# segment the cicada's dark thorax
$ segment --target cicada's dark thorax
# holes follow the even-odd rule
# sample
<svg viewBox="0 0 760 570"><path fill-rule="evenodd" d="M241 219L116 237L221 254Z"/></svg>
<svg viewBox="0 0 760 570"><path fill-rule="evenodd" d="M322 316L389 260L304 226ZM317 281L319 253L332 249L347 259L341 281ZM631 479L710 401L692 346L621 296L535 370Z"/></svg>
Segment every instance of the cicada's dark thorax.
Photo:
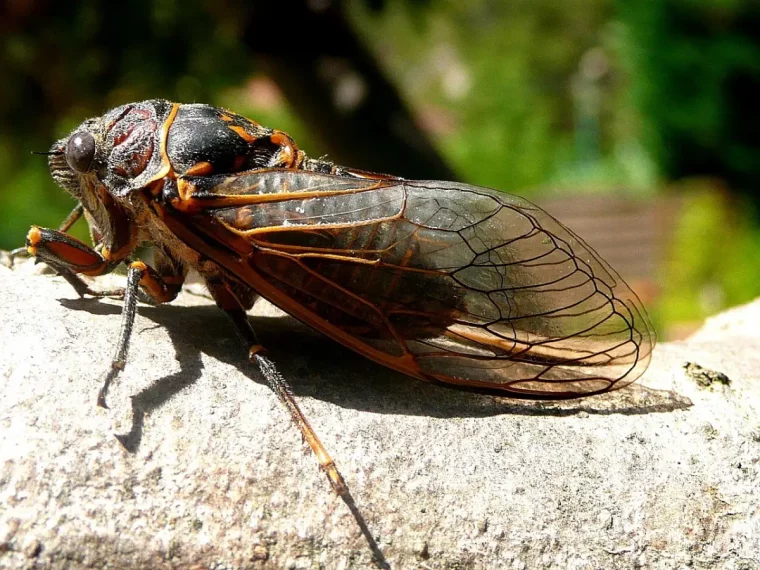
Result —
<svg viewBox="0 0 760 570"><path fill-rule="evenodd" d="M246 171L271 168L301 169L313 172L375 178L396 178L391 176L373 173L339 166L329 161L309 158L285 132L264 127L244 117L220 108L201 104L184 104L178 106L176 114L167 118L169 125L166 143L166 151L173 173L178 176L205 176L213 174L229 174Z"/></svg>
<svg viewBox="0 0 760 570"><path fill-rule="evenodd" d="M179 106L169 128L166 144L166 151L174 173L178 175L202 175L231 173L264 168L298 168L305 156L287 134L264 127L239 115L211 106L199 104L188 104Z"/></svg>

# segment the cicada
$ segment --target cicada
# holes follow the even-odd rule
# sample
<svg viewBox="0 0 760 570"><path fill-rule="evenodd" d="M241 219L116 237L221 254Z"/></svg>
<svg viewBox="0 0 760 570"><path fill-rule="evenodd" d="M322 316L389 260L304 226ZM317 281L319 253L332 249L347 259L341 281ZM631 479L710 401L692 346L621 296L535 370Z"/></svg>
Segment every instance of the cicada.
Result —
<svg viewBox="0 0 760 570"><path fill-rule="evenodd" d="M53 179L78 200L78 205L59 230L32 227L26 239L27 252L54 268L82 295L119 295L124 301L121 332L112 365L97 400L104 407L107 387L125 365L139 295L145 294L156 304L174 300L190 268L198 272L219 307L229 318L248 352L313 449L333 488L352 506L345 481L297 405L286 382L266 355L245 313L260 296L329 337L383 365L417 379L459 389L519 398L560 399L599 394L628 385L645 371L656 339L644 306L616 272L573 232L527 200L488 189L453 182L417 181L359 170L308 157L290 136L215 106L151 100L122 106L86 121L52 147L48 161ZM126 287L119 291L96 291L82 277L106 274L121 264L128 265ZM96 246L91 247L64 232L83 213ZM136 258L137 247L152 245L152 265Z"/></svg>

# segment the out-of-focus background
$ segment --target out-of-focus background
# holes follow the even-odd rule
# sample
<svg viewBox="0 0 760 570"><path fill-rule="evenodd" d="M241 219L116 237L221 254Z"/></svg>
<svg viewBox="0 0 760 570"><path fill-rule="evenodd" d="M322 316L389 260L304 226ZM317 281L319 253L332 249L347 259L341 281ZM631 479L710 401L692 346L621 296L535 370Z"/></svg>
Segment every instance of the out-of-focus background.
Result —
<svg viewBox="0 0 760 570"><path fill-rule="evenodd" d="M86 118L127 102L155 97L223 105L271 127L287 131L312 157L326 154L337 163L414 178L454 179L520 194L540 204L586 238L627 279L649 307L661 338L682 338L708 315L760 295L760 3L754 0L660 0L652 3L604 0L388 0L261 2L238 0L135 0L125 3L96 0L6 0L0 8L0 249L20 246L30 223L56 227L73 206L72 199L52 183L44 159L29 152L44 150ZM74 233L87 235L82 223Z"/></svg>

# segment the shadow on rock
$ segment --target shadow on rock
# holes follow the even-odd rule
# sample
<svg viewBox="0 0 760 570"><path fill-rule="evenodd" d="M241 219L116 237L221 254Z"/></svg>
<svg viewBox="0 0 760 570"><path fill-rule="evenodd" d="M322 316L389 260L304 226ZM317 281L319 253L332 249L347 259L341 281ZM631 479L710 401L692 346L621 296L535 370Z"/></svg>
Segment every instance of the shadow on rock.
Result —
<svg viewBox="0 0 760 570"><path fill-rule="evenodd" d="M634 415L669 412L689 408L692 404L689 399L672 391L651 389L636 383L617 391L583 399L556 401L533 401L481 395L427 384L383 367L357 354L289 317L250 316L251 321L270 357L290 383L296 397L308 396L347 408L378 413L440 417L483 417L503 414L564 417L584 413L599 415L621 414ZM145 414L157 408L201 377L203 368L200 352L231 365L256 382L263 383L257 369L249 363L227 317L213 305L197 306L139 306L138 313L168 331L181 369L177 373L158 379L150 386L132 397L133 425L129 433L117 437L127 449L134 450L139 446ZM120 315L120 307L91 299L60 299L61 304L70 309L101 315ZM136 327L131 346L139 345L141 328ZM103 362L104 371L109 363Z"/></svg>

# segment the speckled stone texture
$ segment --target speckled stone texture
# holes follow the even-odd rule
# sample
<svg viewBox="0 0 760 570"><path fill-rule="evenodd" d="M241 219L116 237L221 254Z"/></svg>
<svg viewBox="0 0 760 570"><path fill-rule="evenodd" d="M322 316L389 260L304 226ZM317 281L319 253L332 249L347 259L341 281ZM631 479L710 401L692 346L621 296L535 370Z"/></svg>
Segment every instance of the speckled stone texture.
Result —
<svg viewBox="0 0 760 570"><path fill-rule="evenodd" d="M557 404L497 399L434 387L377 366L262 304L252 310L253 322L321 438L334 457L392 568L461 569L760 568L760 301L717 316L688 342L658 345L649 372L636 385L613 394ZM82 299L59 277L40 274L28 262L13 271L0 265L0 568L372 568L371 554L346 505L333 492L283 409L249 364L226 318L202 295L184 292L178 302L162 307L140 306L128 367L110 392L109 411L95 407L96 393L111 358L120 323L120 302ZM726 374L730 384L709 381L710 372Z"/></svg>

